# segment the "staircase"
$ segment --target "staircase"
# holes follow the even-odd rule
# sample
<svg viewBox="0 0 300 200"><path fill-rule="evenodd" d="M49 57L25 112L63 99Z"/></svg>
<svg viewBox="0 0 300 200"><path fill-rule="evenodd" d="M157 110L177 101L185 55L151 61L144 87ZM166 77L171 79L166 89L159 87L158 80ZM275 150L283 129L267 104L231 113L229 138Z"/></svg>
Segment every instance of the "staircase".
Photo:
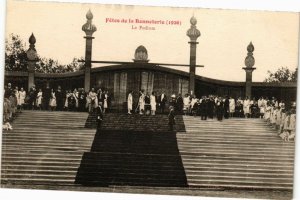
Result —
<svg viewBox="0 0 300 200"><path fill-rule="evenodd" d="M140 131L161 132L165 132L169 131L168 119L168 115L144 115L134 114L130 115L122 113L106 113L103 118L102 129L105 130L117 130ZM96 128L96 113L91 113L88 118L85 125L86 128ZM183 121L182 116L179 115L176 122L177 130L181 131L185 131L185 126Z"/></svg>
<svg viewBox="0 0 300 200"><path fill-rule="evenodd" d="M95 126L94 117L86 113L68 112L24 111L13 123L13 131L3 133L2 144L2 153L1 184L13 185L96 186L129 186L199 188L206 187L210 188L261 189L275 189L292 190L293 184L294 142L284 142L277 136L276 131L267 126L265 122L259 119L228 119L221 122L214 120L201 121L199 117L183 116L177 116L177 133L168 132L167 119L166 115L146 116L119 114L105 114L101 133L92 128L83 128Z"/></svg>
<svg viewBox="0 0 300 200"><path fill-rule="evenodd" d="M51 185L74 185L77 170L80 164L83 153L90 150L91 145L95 135L95 129L88 129L84 128L85 122L88 116L88 113L78 112L66 112L30 111L24 111L13 121L13 131L4 131L2 138L2 154L1 177L1 184L14 185L38 185L42 184Z"/></svg>
<svg viewBox="0 0 300 200"><path fill-rule="evenodd" d="M277 135L276 131L269 127L262 119L241 119L237 118L225 120L221 122L214 120L201 121L200 119L188 116L184 116L183 118L186 129L186 134L177 134L178 145L185 170L189 187L217 187L240 188L263 189L292 189L293 185L294 147L294 142L283 142Z"/></svg>

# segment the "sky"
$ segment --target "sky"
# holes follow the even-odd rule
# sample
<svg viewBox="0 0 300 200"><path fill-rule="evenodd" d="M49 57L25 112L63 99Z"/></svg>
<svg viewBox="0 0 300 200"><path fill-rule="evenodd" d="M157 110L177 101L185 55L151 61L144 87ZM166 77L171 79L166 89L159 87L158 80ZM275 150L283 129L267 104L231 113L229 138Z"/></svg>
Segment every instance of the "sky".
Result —
<svg viewBox="0 0 300 200"><path fill-rule="evenodd" d="M43 57L53 58L63 64L69 64L74 57L84 57L85 49L85 33L80 29L86 21L86 13L90 8L94 16L93 23L98 29L94 34L92 60L111 61L132 61L135 49L140 45L144 45L148 51L149 62L164 63L189 64L189 39L186 35L186 31L190 28L190 19L193 15L197 20L197 27L201 34L197 41L197 65L204 65L204 68L198 68L196 74L210 78L234 81L245 81L244 60L247 55L247 45L252 41L255 48L254 53L256 69L253 73L253 81L263 81L267 76L267 71L275 71L280 67L287 67L294 70L298 64L298 46L299 14L295 12L261 11L215 9L185 8L178 8L114 5L68 3L40 2L29 2L8 0L7 5L6 30L6 38L12 33L20 35L21 39L26 42L28 48L28 38L33 32L37 40L36 47L38 54ZM117 23L107 22L107 17L115 20L142 19L148 20L179 21L181 25L146 25L156 30L139 30L140 25L146 26L145 24L127 23ZM170 67L179 70L188 71L188 67ZM132 26L137 26L137 29L132 29ZM93 67L100 66L93 63Z"/></svg>

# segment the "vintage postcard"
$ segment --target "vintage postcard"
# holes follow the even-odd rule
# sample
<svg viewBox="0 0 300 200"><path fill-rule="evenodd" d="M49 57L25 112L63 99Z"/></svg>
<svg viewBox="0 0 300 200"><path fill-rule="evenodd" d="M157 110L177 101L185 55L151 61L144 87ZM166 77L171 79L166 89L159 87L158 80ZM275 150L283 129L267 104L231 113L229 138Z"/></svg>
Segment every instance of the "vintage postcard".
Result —
<svg viewBox="0 0 300 200"><path fill-rule="evenodd" d="M5 43L4 84L2 140L1 149L1 188L31 189L173 195L262 199L293 199L296 126L296 108L299 38L299 13L292 12L141 6L27 1L7 0Z"/></svg>

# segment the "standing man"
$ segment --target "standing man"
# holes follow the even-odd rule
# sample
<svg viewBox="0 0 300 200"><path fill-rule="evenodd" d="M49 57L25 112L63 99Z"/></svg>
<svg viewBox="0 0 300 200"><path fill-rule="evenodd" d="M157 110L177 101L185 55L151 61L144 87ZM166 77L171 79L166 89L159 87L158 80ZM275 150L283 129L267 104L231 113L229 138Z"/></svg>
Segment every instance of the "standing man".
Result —
<svg viewBox="0 0 300 200"><path fill-rule="evenodd" d="M229 110L230 106L229 108L230 102L228 96L225 97L224 106L224 115L225 119L228 119L229 117Z"/></svg>
<svg viewBox="0 0 300 200"><path fill-rule="evenodd" d="M223 101L221 97L219 97L216 101L216 113L217 119L218 121L222 121L224 113L224 105Z"/></svg>
<svg viewBox="0 0 300 200"><path fill-rule="evenodd" d="M61 86L58 86L57 90L55 94L56 94L57 108L58 111L62 111L63 109L63 99L64 95L61 89Z"/></svg>
<svg viewBox="0 0 300 200"><path fill-rule="evenodd" d="M164 113L165 107L165 105L167 101L166 95L165 94L163 90L160 96L159 101L161 113Z"/></svg>
<svg viewBox="0 0 300 200"><path fill-rule="evenodd" d="M130 91L128 95L127 102L128 114L132 114L131 111L132 111L133 99L133 94L132 96L133 91Z"/></svg>
<svg viewBox="0 0 300 200"><path fill-rule="evenodd" d="M43 97L44 96L43 100L44 108L45 110L49 110L50 109L49 106L51 95L51 90L49 86L49 84L47 84L45 91L44 89L44 93Z"/></svg>
<svg viewBox="0 0 300 200"><path fill-rule="evenodd" d="M78 100L78 107L80 112L83 112L85 110L86 100L86 95L83 88L81 88L79 89Z"/></svg>
<svg viewBox="0 0 300 200"><path fill-rule="evenodd" d="M177 98L176 101L177 112L180 114L182 114L183 108L183 99L181 94L179 93Z"/></svg>

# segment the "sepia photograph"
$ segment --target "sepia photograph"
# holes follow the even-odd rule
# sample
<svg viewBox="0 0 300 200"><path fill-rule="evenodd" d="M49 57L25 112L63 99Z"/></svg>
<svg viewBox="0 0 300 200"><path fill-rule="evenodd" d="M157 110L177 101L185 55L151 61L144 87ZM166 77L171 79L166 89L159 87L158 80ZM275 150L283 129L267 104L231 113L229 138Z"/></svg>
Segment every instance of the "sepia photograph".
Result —
<svg viewBox="0 0 300 200"><path fill-rule="evenodd" d="M1 163L0 187L4 189L14 189L136 194L259 199L293 199L294 186L297 92L297 79L299 60L299 36L300 16L298 12L155 6L37 1L6 0L6 14L4 55L3 77Z"/></svg>

